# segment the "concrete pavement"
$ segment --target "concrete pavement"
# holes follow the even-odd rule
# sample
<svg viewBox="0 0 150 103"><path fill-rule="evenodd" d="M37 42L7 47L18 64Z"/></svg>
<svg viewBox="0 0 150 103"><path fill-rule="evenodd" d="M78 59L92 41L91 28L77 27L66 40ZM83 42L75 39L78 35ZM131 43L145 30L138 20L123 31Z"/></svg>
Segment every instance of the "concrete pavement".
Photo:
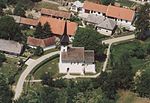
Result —
<svg viewBox="0 0 150 103"><path fill-rule="evenodd" d="M33 63L29 63L29 64L25 70L23 72L20 77L18 81L15 89L15 93L14 100L18 99L20 96L23 90L23 86L26 78L36 65L37 65L41 62L50 57L56 54L59 54L59 51L55 51L57 52L53 52L45 55L39 58L34 61L31 62Z"/></svg>

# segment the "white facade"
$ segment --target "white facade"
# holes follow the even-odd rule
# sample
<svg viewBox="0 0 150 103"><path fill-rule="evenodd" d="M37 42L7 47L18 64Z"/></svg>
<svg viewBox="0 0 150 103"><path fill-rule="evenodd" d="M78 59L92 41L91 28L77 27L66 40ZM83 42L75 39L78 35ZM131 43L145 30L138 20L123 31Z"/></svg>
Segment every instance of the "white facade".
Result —
<svg viewBox="0 0 150 103"><path fill-rule="evenodd" d="M108 36L111 36L112 35L112 31L110 30L105 29L101 28L97 28L97 31L101 34Z"/></svg>
<svg viewBox="0 0 150 103"><path fill-rule="evenodd" d="M65 73L63 74L70 73L75 74L79 74L83 75L85 73L96 73L95 68L95 64L91 64L77 63L63 63L59 62L59 73Z"/></svg>
<svg viewBox="0 0 150 103"><path fill-rule="evenodd" d="M83 7L83 3L82 3L79 1L75 1L72 5L70 9L71 11L78 12L82 12Z"/></svg>
<svg viewBox="0 0 150 103"><path fill-rule="evenodd" d="M78 63L76 63L66 62L68 63L62 62L62 55L61 57L62 52L67 52L67 48L69 47L65 46L61 46L60 57L58 67L59 65L59 73L68 74L66 73L79 74L84 75L84 73L96 73L95 68L95 64L90 63L92 64L86 64L82 62Z"/></svg>

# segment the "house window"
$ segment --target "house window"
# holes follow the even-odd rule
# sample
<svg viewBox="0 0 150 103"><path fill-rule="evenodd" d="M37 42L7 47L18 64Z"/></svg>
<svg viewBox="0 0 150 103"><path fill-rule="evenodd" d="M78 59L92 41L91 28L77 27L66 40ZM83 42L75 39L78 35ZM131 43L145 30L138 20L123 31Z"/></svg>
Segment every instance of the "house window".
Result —
<svg viewBox="0 0 150 103"><path fill-rule="evenodd" d="M126 19L126 24L128 22Z"/></svg>
<svg viewBox="0 0 150 103"><path fill-rule="evenodd" d="M106 32L108 32L107 29Z"/></svg>
<svg viewBox="0 0 150 103"><path fill-rule="evenodd" d="M100 14L100 12L97 13Z"/></svg>

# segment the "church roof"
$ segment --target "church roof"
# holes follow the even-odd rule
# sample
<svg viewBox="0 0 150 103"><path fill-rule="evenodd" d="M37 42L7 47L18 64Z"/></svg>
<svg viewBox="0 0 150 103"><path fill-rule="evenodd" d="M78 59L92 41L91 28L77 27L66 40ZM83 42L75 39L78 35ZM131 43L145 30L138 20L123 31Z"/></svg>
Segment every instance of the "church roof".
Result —
<svg viewBox="0 0 150 103"><path fill-rule="evenodd" d="M85 50L84 47L71 47L73 48L68 48L67 52L61 52L62 59L61 57L62 61L62 62L71 63L93 63L94 61L94 50Z"/></svg>

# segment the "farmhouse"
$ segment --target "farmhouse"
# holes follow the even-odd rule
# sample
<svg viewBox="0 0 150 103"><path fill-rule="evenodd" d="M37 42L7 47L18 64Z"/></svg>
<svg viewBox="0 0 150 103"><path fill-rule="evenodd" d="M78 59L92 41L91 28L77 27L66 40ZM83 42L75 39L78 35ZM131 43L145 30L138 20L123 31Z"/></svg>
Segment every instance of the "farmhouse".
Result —
<svg viewBox="0 0 150 103"><path fill-rule="evenodd" d="M113 19L106 18L105 20L97 25L96 26L97 31L102 34L109 36L111 36L114 32L116 28L116 23L117 25L116 21L112 20Z"/></svg>
<svg viewBox="0 0 150 103"><path fill-rule="evenodd" d="M55 39L57 38L53 37L55 36L43 39L40 39L32 37L29 36L27 39L27 44L33 47L35 47L39 46L44 48L55 44Z"/></svg>
<svg viewBox="0 0 150 103"><path fill-rule="evenodd" d="M103 16L109 18L114 19L114 21L117 21L117 25L123 27L125 27L130 30L132 27L133 29L132 24L135 18L135 11L128 9L120 7L110 5L108 6L103 5L90 2L86 1L85 0L83 7L82 13L85 14L83 13L87 14L91 14L94 15L94 14L98 16Z"/></svg>
<svg viewBox="0 0 150 103"><path fill-rule="evenodd" d="M70 19L71 15L71 13L66 12L62 11L58 11L50 9L42 8L41 10L41 14L42 16L46 16L59 19Z"/></svg>
<svg viewBox="0 0 150 103"><path fill-rule="evenodd" d="M31 19L22 17L14 16L10 16L14 18L16 22L22 25L26 25L30 27L30 29L34 28L39 22L43 25L47 22L49 23L52 33L56 36L60 36L63 35L65 25L65 21L63 20L50 17L46 16L42 16L38 19ZM67 21L67 27L68 27L67 31L67 35L71 36L70 37L75 35L78 25L77 23L73 22Z"/></svg>
<svg viewBox="0 0 150 103"><path fill-rule="evenodd" d="M61 47L60 54L59 65L58 63L59 67L59 73L66 73L81 74L83 75L85 73L96 73L95 69L94 58L94 51L92 50L85 50L84 47L71 47L67 46L69 45L69 38L67 34L67 24L66 22L65 27L64 34L62 35L61 40Z"/></svg>

